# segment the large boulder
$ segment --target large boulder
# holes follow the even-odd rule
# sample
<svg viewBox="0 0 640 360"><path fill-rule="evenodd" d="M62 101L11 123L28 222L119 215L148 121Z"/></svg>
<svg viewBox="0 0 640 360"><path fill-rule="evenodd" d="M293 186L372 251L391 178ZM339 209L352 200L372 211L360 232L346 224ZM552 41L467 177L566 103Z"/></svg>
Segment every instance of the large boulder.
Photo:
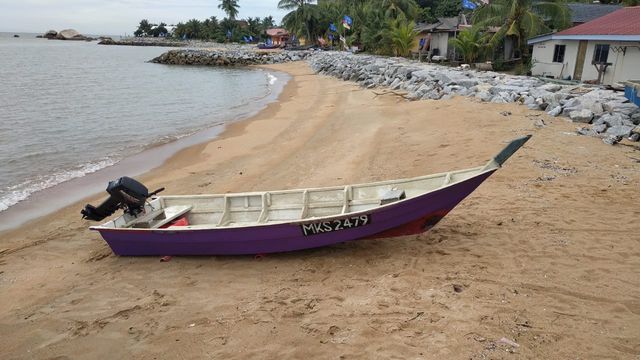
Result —
<svg viewBox="0 0 640 360"><path fill-rule="evenodd" d="M64 29L66 30L62 30L56 35L56 39L63 40L87 40L88 38L77 31L73 29Z"/></svg>
<svg viewBox="0 0 640 360"><path fill-rule="evenodd" d="M590 123L592 120L594 116L593 112L587 109L583 109L581 110L571 111L569 114L570 119L574 122L586 123Z"/></svg>
<svg viewBox="0 0 640 360"><path fill-rule="evenodd" d="M43 37L49 39L55 39L58 33L54 30L50 30L46 32Z"/></svg>
<svg viewBox="0 0 640 360"><path fill-rule="evenodd" d="M562 112L562 107L559 105L558 105L548 112L549 115L552 116L556 117L557 116Z"/></svg>
<svg viewBox="0 0 640 360"><path fill-rule="evenodd" d="M616 126L632 126L633 124L628 117L619 113L608 114L608 113L603 115L598 119L597 123L603 123L611 127Z"/></svg>
<svg viewBox="0 0 640 360"><path fill-rule="evenodd" d="M619 137L625 137L629 136L634 128L630 126L627 126L621 125L619 126L613 126L607 129L605 133L608 135Z"/></svg>

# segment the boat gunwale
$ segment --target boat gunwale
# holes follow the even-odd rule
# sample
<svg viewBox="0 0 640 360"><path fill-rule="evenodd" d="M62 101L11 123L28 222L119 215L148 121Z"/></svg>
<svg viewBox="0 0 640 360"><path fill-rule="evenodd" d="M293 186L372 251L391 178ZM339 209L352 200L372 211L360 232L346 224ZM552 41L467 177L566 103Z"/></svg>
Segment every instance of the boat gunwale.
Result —
<svg viewBox="0 0 640 360"><path fill-rule="evenodd" d="M232 226L191 228L187 226L183 227L150 229L151 228L125 228L105 227L104 225L114 221L124 215L97 226L92 226L88 229L101 232L103 231L112 232L155 232L164 233L210 231L217 231L250 228L257 228L282 225L300 225L312 222L325 221L329 221L341 218L357 216L366 213L377 212L391 207L400 205L407 202L447 188L497 170L502 167L491 159L487 165L452 171L426 175L416 177L357 184L314 188L307 188L284 190L278 190L222 194L178 195L159 196L157 199L168 198L178 199L183 198L197 198L239 196L249 196L262 195L269 192L288 193L292 193L305 191L317 191L336 190L343 189L347 186L357 187L360 186L376 186L392 184L398 182L426 180L427 179L468 172L477 171L477 173L468 178L453 182L448 183L415 196L396 201L369 209L327 216L293 220L287 220L265 223L252 222Z"/></svg>

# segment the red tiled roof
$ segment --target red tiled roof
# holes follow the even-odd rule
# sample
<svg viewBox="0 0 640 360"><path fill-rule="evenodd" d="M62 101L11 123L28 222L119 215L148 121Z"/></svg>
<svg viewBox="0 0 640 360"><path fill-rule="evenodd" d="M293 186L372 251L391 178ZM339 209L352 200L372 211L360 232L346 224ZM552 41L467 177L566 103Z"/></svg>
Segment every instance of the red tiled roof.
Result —
<svg viewBox="0 0 640 360"><path fill-rule="evenodd" d="M284 36L289 35L288 31L282 28L273 28L271 29L267 29L266 31L267 35L272 36Z"/></svg>
<svg viewBox="0 0 640 360"><path fill-rule="evenodd" d="M633 7L626 7L613 12L609 14L585 23L565 30L555 34L558 35L640 35L640 5Z"/></svg>

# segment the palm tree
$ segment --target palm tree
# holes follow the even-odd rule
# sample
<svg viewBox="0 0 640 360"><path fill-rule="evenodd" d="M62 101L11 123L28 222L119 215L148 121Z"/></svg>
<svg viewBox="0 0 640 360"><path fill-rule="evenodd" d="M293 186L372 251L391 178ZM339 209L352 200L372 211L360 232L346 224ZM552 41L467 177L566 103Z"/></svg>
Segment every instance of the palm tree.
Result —
<svg viewBox="0 0 640 360"><path fill-rule="evenodd" d="M311 23L314 19L314 6L315 8L314 0L280 0L278 3L278 8L286 10L292 10L282 19L285 26L297 34L304 33L308 41L311 41Z"/></svg>
<svg viewBox="0 0 640 360"><path fill-rule="evenodd" d="M409 55L411 50L415 44L417 33L414 22L407 20L402 16L391 22L390 34L393 46L396 56L403 56L405 57Z"/></svg>
<svg viewBox="0 0 640 360"><path fill-rule="evenodd" d="M479 57L486 40L479 30L479 28L471 28L465 29L459 33L457 37L449 40L449 43L457 49L462 54L464 62L469 64L475 62Z"/></svg>
<svg viewBox="0 0 640 360"><path fill-rule="evenodd" d="M224 11L231 20L235 20L235 19L239 12L239 7L238 0L220 0L220 5L219 3L218 8Z"/></svg>
<svg viewBox="0 0 640 360"><path fill-rule="evenodd" d="M528 59L529 55L527 43L528 38L547 32L552 28L560 30L570 26L570 13L565 0L495 0L478 8L473 15L473 23L481 27L494 26L500 28L490 39L489 44L495 48L507 36L515 37L522 59Z"/></svg>
<svg viewBox="0 0 640 360"><path fill-rule="evenodd" d="M275 22L272 16L268 16L264 18L263 17L261 24L261 25L265 30L271 28L272 28L275 26Z"/></svg>
<svg viewBox="0 0 640 360"><path fill-rule="evenodd" d="M417 4L414 0L383 0L381 5L385 12L385 15L390 18L396 18L401 15L405 16L405 18L415 18L418 12L419 8Z"/></svg>

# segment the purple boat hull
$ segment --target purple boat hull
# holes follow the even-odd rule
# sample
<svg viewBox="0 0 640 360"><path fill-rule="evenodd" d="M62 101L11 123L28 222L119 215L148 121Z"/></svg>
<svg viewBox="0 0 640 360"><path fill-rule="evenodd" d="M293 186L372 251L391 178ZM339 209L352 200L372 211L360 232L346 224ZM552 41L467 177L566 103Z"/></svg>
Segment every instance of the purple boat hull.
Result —
<svg viewBox="0 0 640 360"><path fill-rule="evenodd" d="M444 188L390 205L365 211L316 220L323 223L353 219L364 219L366 224L350 228L336 229L327 232L307 233L304 229L305 224L310 227L314 226L314 220L306 220L297 222L228 228L164 230L98 229L115 254L125 256L208 255L235 255L283 252L319 247L355 240L377 237L390 237L418 233L426 231L436 224L439 220L470 194L496 170L492 170ZM316 223L316 230L321 229L320 224Z"/></svg>

